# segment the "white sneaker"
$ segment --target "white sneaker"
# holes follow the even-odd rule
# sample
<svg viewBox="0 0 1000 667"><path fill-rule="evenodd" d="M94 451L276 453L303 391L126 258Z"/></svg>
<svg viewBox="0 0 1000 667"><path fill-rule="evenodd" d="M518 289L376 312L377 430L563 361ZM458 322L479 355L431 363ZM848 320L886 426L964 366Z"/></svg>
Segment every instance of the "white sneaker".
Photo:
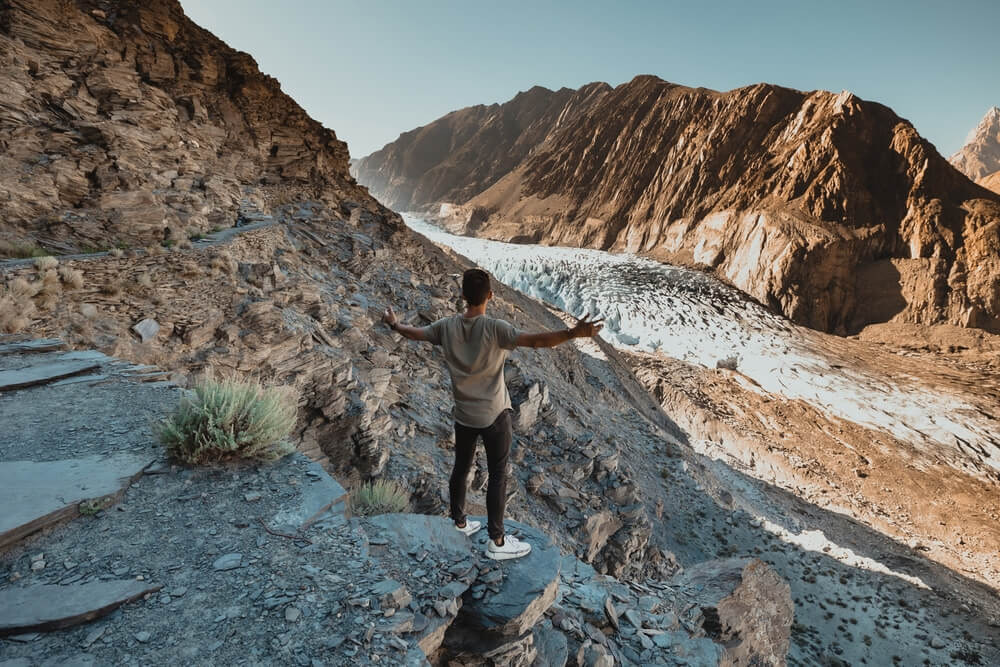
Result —
<svg viewBox="0 0 1000 667"><path fill-rule="evenodd" d="M513 559L523 557L529 554L531 550L531 545L514 537L508 535L504 537L504 544L498 547L492 539L488 540L487 553L487 557L497 560Z"/></svg>
<svg viewBox="0 0 1000 667"><path fill-rule="evenodd" d="M481 522L472 520L467 520L465 527L458 527L457 524L455 526L458 531L468 536L471 536L482 528Z"/></svg>

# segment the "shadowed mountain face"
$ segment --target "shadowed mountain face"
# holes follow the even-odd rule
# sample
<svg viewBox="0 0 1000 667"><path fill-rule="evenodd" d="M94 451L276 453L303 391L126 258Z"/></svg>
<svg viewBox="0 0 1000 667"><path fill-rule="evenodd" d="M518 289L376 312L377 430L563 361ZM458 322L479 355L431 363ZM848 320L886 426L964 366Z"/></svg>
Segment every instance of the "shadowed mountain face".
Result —
<svg viewBox="0 0 1000 667"><path fill-rule="evenodd" d="M949 160L955 167L972 179L978 181L983 178L1000 171L1000 107L993 107L987 113L976 128L972 130L966 140L966 144L956 153Z"/></svg>
<svg viewBox="0 0 1000 667"><path fill-rule="evenodd" d="M0 104L0 191L5 223L0 242L49 244L49 250L141 243L186 237L183 232L233 224L244 199L259 209L295 194L332 199L362 195L348 173L348 147L285 95L276 80L261 73L250 55L234 50L189 20L176 0L85 2L14 0L0 4L0 79L5 87Z"/></svg>
<svg viewBox="0 0 1000 667"><path fill-rule="evenodd" d="M675 85L646 75L615 88L591 84L584 99L567 111L518 165L473 196L467 195L482 183L461 182L436 195L407 196L407 209L437 210L440 203L455 204L439 212L452 229L493 238L639 252L662 260L711 267L722 277L800 323L825 331L852 332L873 321L945 322L1000 329L1000 245L996 230L1000 220L1000 197L970 182L890 109L845 93L801 92L763 84L724 93ZM410 181L379 181L370 166L377 155L408 156L398 141L358 164L358 179L388 201ZM455 173L469 173L501 159L485 144L465 144L462 155L445 151L442 160ZM376 174L402 173L395 162L382 161Z"/></svg>

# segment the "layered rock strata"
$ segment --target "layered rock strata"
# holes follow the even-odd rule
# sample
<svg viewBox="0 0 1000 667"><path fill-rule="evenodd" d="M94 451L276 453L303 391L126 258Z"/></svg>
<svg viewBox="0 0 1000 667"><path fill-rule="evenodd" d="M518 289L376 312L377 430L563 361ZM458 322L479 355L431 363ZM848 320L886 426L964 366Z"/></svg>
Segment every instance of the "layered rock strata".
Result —
<svg viewBox="0 0 1000 667"><path fill-rule="evenodd" d="M336 201L358 191L347 171L348 147L331 131L309 117L282 89L276 80L261 73L250 55L235 50L189 20L176 0L79 2L13 0L0 7L0 76L5 88L0 104L0 197L5 215L0 232L0 255L18 248L39 246L50 253L185 240L213 228L231 226L238 220L245 187L253 185L252 204L263 210L301 194Z"/></svg>

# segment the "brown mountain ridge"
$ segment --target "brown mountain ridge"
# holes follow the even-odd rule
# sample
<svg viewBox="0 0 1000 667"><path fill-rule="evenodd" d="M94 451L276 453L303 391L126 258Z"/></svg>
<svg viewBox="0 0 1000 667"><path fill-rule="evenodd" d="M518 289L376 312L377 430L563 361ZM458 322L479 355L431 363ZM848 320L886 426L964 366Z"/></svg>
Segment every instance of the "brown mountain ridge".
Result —
<svg viewBox="0 0 1000 667"><path fill-rule="evenodd" d="M407 136L441 137L440 145L451 141L450 127L462 125L477 108L461 110L410 133L357 163L356 176L375 196L396 207L433 212L458 231L501 239L637 252L667 261L712 267L718 275L800 323L825 331L852 332L871 322L951 323L1000 331L1000 196L976 185L950 165L913 127L886 107L847 93L805 92L764 84L723 92L681 86L647 75L616 87L593 83L577 91L538 141L512 170L473 182L460 176L501 162L495 151L518 142L512 134L502 142L461 141L461 150L443 150L441 160L416 170ZM453 176L447 183L427 184L442 169ZM562 91L545 96L533 93L548 105L567 95ZM434 152L422 144L422 155Z"/></svg>
<svg viewBox="0 0 1000 667"><path fill-rule="evenodd" d="M49 252L187 239L189 235L234 223L242 205L267 210L271 204L302 196L333 201L364 196L348 173L346 144L304 112L274 79L261 73L250 55L234 50L187 18L176 0L152 0L148 2L33 2L14 0L0 4L0 76L5 86L0 102L0 195L5 220L0 231L0 249L36 245Z"/></svg>

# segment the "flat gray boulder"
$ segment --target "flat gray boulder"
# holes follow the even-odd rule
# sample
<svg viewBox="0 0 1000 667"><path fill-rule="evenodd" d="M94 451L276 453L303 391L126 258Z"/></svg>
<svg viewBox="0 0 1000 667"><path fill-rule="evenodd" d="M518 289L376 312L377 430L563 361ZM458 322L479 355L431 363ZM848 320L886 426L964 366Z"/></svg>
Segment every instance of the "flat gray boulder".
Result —
<svg viewBox="0 0 1000 667"><path fill-rule="evenodd" d="M152 455L139 456L128 454L109 457L95 455L74 459L44 462L24 461L0 462L0 507L5 508L0 514L0 549L42 528L77 514L79 503L118 495L132 483L156 458Z"/></svg>
<svg viewBox="0 0 1000 667"><path fill-rule="evenodd" d="M36 364L25 368L0 371L0 392L9 391L51 382L78 374L93 370L99 367L99 363L85 360L65 360Z"/></svg>
<svg viewBox="0 0 1000 667"><path fill-rule="evenodd" d="M515 521L505 521L507 533L514 534L533 545L529 556L499 562L503 575L497 592L490 590L479 600L467 593L460 615L464 624L478 629L490 636L520 637L532 628L554 601L558 592L561 556L558 548L548 536L529 526ZM488 537L484 528L471 540L479 554L485 554ZM477 517L485 523L486 518Z"/></svg>
<svg viewBox="0 0 1000 667"><path fill-rule="evenodd" d="M135 580L111 580L75 585L35 585L23 587L10 587L0 591L0 637L38 631L47 631L69 627L93 620L110 612L119 606L137 599L149 593L158 591L162 586Z"/></svg>

